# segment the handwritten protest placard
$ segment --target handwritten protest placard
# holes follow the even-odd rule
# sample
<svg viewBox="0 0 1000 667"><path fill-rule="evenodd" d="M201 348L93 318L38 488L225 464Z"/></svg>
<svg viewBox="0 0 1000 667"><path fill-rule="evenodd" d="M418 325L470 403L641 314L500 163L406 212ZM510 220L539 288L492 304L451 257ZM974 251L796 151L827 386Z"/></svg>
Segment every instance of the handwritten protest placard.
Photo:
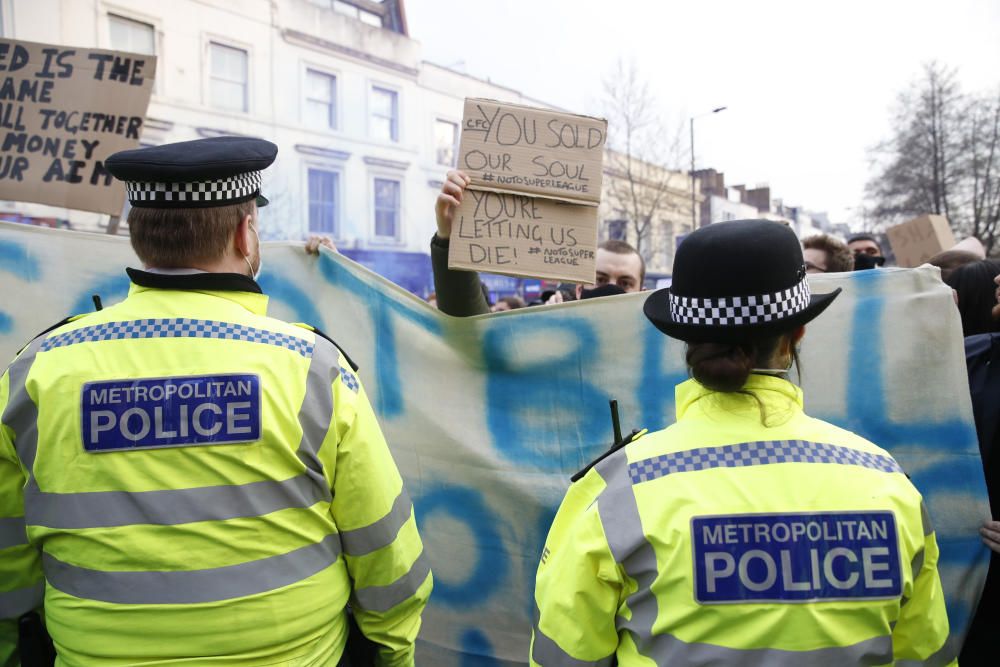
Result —
<svg viewBox="0 0 1000 667"><path fill-rule="evenodd" d="M458 165L471 177L471 188L543 196L575 203L598 205L601 196L603 153L608 123L602 119L469 97L465 102Z"/></svg>
<svg viewBox="0 0 1000 667"><path fill-rule="evenodd" d="M596 118L469 97L465 102L458 166L470 176L470 186L456 217L457 233L453 231L449 255L449 267L584 283L594 282L597 229L597 207L601 198L604 147L607 133L607 121Z"/></svg>
<svg viewBox="0 0 1000 667"><path fill-rule="evenodd" d="M124 185L112 177L103 165L106 158L115 152L137 147L157 68L155 56L0 39L0 199L40 203L115 215L121 212L124 202Z"/></svg>
<svg viewBox="0 0 1000 667"><path fill-rule="evenodd" d="M955 239L947 219L940 215L923 215L887 229L886 233L896 258L897 265L901 267L917 267L938 253L955 245Z"/></svg>
<svg viewBox="0 0 1000 667"><path fill-rule="evenodd" d="M567 204L539 197L470 189L466 193L456 214L450 241L449 266L453 268L490 271L496 273L529 276L571 282L593 282L596 247L595 233L598 208Z"/></svg>

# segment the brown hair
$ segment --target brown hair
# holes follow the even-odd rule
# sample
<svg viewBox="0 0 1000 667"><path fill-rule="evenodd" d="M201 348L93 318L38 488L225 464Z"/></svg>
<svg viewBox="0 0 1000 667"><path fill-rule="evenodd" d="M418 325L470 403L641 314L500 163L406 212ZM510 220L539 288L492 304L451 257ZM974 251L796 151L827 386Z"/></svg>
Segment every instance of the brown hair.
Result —
<svg viewBox="0 0 1000 667"><path fill-rule="evenodd" d="M256 204L252 201L220 207L172 209L133 207L129 212L128 221L132 246L140 260L148 266L162 268L183 268L199 262L210 262L222 258L229 248L238 225L248 215L253 215Z"/></svg>
<svg viewBox="0 0 1000 667"><path fill-rule="evenodd" d="M941 272L941 280L946 281L953 272L960 267L981 260L978 256L973 253L966 251L953 249L940 252L926 261L928 263L939 268Z"/></svg>
<svg viewBox="0 0 1000 667"><path fill-rule="evenodd" d="M624 241L614 239L610 239L601 243L597 248L618 254L635 254L640 260L639 288L642 289L645 278L646 270L645 262L641 254L632 246L628 243Z"/></svg>
<svg viewBox="0 0 1000 667"><path fill-rule="evenodd" d="M512 310L515 309L524 308L525 304L524 300L518 296L514 295L512 296L508 296L498 299L498 302L503 302L507 304Z"/></svg>
<svg viewBox="0 0 1000 667"><path fill-rule="evenodd" d="M854 270L854 258L853 254L845 243L827 234L820 234L809 237L802 242L803 248L813 249L824 251L827 256L827 272L849 272Z"/></svg>
<svg viewBox="0 0 1000 667"><path fill-rule="evenodd" d="M743 389L753 368L758 368L771 361L784 338L791 334L787 332L776 336L749 338L737 343L687 343L686 362L693 378L708 389L721 392L745 394L755 399L761 412L761 423L767 426L767 414L763 402L751 392ZM793 345L791 353L797 372L801 372L798 354Z"/></svg>

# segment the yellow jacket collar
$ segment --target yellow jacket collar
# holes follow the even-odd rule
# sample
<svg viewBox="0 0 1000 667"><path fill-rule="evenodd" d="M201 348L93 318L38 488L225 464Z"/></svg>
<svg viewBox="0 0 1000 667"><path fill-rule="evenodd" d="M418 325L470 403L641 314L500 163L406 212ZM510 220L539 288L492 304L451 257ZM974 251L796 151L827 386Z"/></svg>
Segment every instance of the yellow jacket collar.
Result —
<svg viewBox="0 0 1000 667"><path fill-rule="evenodd" d="M152 290L177 290L198 292L229 300L258 315L267 315L268 297L262 293L257 283L248 277L237 274L227 274L205 273L175 275L154 273L128 268L127 272L132 282L129 292L129 296Z"/></svg>
<svg viewBox="0 0 1000 667"><path fill-rule="evenodd" d="M751 374L741 391L754 394L717 392L703 386L694 379L690 379L678 385L675 389L675 401L677 420L681 419L692 410L699 410L703 412L713 412L720 410L732 413L751 412L756 418L761 413L757 398L763 403L768 413L776 416L783 413L789 415L803 411L803 395L801 389L786 379L762 374Z"/></svg>

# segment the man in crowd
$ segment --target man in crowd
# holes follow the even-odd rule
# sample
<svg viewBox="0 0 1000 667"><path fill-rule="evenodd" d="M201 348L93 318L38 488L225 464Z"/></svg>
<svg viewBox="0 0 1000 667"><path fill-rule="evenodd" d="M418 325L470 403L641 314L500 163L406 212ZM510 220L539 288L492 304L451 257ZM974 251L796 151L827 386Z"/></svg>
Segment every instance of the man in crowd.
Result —
<svg viewBox="0 0 1000 667"><path fill-rule="evenodd" d="M802 242L803 252L807 273L819 273L848 272L854 270L854 258L849 248L843 241L826 234L817 234L806 239Z"/></svg>
<svg viewBox="0 0 1000 667"><path fill-rule="evenodd" d="M261 267L258 215L262 171L274 161L278 147L261 139L221 137L121 152L107 159L107 169L126 184L132 245L145 270L127 269L132 285L125 302L59 324L30 342L0 379L0 530L0 664L16 664L15 625L19 618L40 628L34 611L44 607L45 623L64 664L147 664L196 665L208 660L239 665L338 664L349 633L348 599L361 632L378 647L380 665L414 666L414 644L433 583L409 499L352 361L318 330L266 317L267 299L255 279ZM20 641L25 653L38 639Z"/></svg>
<svg viewBox="0 0 1000 667"><path fill-rule="evenodd" d="M883 265L886 262L879 243L873 235L865 233L853 234L848 239L848 247L854 256L855 262L855 270L872 269Z"/></svg>
<svg viewBox="0 0 1000 667"><path fill-rule="evenodd" d="M480 289L480 282L477 272L449 269L447 264L449 241L455 214L470 181L469 177L461 171L451 170L448 175L436 202L437 232L431 240L431 255L438 306L442 312L455 316L471 316L490 312L490 308ZM596 283L590 286L576 285L576 295L577 299L603 295L607 285L615 285L625 292L637 292L642 290L645 273L644 261L631 245L621 241L609 240L600 244L596 253ZM556 296L548 303L558 303L562 301L561 293L556 291Z"/></svg>

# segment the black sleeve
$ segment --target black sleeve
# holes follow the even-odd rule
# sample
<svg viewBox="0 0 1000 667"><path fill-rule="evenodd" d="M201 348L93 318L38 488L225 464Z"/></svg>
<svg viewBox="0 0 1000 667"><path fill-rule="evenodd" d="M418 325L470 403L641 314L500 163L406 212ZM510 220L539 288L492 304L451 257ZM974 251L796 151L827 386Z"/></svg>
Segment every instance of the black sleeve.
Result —
<svg viewBox="0 0 1000 667"><path fill-rule="evenodd" d="M489 312L489 306L483 294L478 273L473 271L452 270L448 268L448 256L449 240L440 238L435 234L431 241L431 261L438 307L443 313L453 316L462 317L484 314Z"/></svg>

